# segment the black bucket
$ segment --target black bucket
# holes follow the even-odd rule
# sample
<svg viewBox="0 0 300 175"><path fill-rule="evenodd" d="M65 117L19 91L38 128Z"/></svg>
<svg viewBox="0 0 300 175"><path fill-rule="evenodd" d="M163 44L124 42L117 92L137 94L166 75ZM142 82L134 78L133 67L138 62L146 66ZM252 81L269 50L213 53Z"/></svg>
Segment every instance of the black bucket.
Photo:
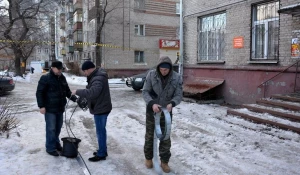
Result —
<svg viewBox="0 0 300 175"><path fill-rule="evenodd" d="M78 154L78 145L80 141L81 143L81 140L76 138L67 137L60 139L63 141L63 145L62 156L64 156L70 158L76 158Z"/></svg>

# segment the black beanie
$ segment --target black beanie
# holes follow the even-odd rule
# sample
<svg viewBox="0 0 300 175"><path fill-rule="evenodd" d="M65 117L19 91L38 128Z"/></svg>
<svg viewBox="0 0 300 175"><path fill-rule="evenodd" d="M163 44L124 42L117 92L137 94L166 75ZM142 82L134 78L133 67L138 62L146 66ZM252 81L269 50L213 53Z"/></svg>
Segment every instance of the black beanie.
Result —
<svg viewBox="0 0 300 175"><path fill-rule="evenodd" d="M82 70L84 70L82 71L87 70L91 68L95 68L95 66L93 62L89 61L85 61L82 65Z"/></svg>
<svg viewBox="0 0 300 175"><path fill-rule="evenodd" d="M165 63L161 63L159 66L159 68L165 68L170 69L171 67L169 63L163 62Z"/></svg>
<svg viewBox="0 0 300 175"><path fill-rule="evenodd" d="M56 67L58 69L62 69L63 67L63 66L62 62L58 61L53 61L51 65L51 67Z"/></svg>

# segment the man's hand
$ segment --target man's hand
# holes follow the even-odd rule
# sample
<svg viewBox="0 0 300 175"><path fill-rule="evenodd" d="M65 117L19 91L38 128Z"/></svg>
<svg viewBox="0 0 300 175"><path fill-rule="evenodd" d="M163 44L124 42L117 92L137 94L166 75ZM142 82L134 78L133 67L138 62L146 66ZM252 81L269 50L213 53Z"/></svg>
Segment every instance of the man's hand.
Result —
<svg viewBox="0 0 300 175"><path fill-rule="evenodd" d="M160 112L160 109L159 109L161 106L157 104L154 104L152 107L153 111L156 113Z"/></svg>
<svg viewBox="0 0 300 175"><path fill-rule="evenodd" d="M40 108L40 112L41 114L45 114L46 113L46 109L43 107L44 108Z"/></svg>
<svg viewBox="0 0 300 175"><path fill-rule="evenodd" d="M172 104L168 104L167 107L168 112L171 112L172 110L172 106L173 108Z"/></svg>
<svg viewBox="0 0 300 175"><path fill-rule="evenodd" d="M72 93L72 95L76 95L76 90L73 90Z"/></svg>

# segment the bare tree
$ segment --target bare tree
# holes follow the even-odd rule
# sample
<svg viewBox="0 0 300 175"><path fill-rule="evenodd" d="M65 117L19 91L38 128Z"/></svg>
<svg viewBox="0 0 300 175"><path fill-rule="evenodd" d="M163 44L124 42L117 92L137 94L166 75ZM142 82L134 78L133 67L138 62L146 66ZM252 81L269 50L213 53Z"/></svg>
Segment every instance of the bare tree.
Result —
<svg viewBox="0 0 300 175"><path fill-rule="evenodd" d="M101 37L104 26L107 21L109 21L109 19L108 14L113 12L113 11L124 7L120 6L123 1L124 0L110 0L108 4L108 0L96 0L95 5L97 9L96 16L97 21L96 28L96 44L97 42L96 49L96 66L101 66L102 62L102 54L101 49L99 45L99 44L103 43L101 41Z"/></svg>
<svg viewBox="0 0 300 175"><path fill-rule="evenodd" d="M0 8L0 18L2 19L0 22L1 34L0 38L6 39L7 43L1 43L0 48L2 47L11 49L14 56L15 64L15 71L16 75L22 75L25 70L26 61L31 54L36 45L40 44L45 42L34 40L38 38L44 40L41 38L47 30L49 23L49 14L54 16L53 11L50 11L51 7L53 7L55 1L49 0L41 0L37 1L29 0L7 0L8 5L1 3Z"/></svg>

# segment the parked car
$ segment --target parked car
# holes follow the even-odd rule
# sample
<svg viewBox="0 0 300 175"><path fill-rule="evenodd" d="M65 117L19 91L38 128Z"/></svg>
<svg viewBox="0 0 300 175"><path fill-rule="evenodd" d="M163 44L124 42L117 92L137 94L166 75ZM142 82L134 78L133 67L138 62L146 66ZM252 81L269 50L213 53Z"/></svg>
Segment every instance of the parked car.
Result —
<svg viewBox="0 0 300 175"><path fill-rule="evenodd" d="M138 91L142 89L147 75L149 71L154 70L152 69L156 69L156 67L154 67L150 69L143 73L132 76L133 77L128 77L126 80L126 84L128 87L132 87L135 91ZM173 64L173 70L176 72L178 72L178 66L177 64Z"/></svg>
<svg viewBox="0 0 300 175"><path fill-rule="evenodd" d="M15 86L15 84L12 78L8 76L2 75L0 75L0 93L7 92L5 91L10 91L14 90Z"/></svg>
<svg viewBox="0 0 300 175"><path fill-rule="evenodd" d="M128 87L132 87L135 91L138 91L142 89L147 75L150 70L149 70L145 72L140 74L134 75L132 77L128 77L126 80L126 84Z"/></svg>

